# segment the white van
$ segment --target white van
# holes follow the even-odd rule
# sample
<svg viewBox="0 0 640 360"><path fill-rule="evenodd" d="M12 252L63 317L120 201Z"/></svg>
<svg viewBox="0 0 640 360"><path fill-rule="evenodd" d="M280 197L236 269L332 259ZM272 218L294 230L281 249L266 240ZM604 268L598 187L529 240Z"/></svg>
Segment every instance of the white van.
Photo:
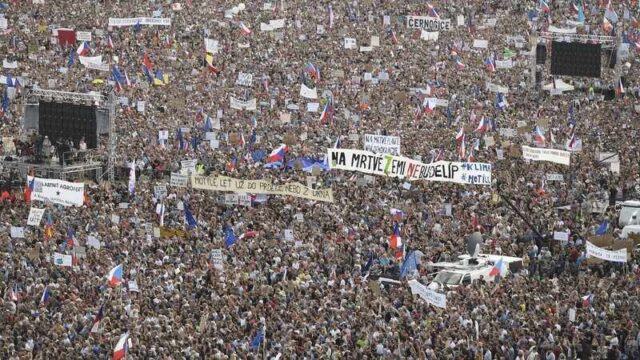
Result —
<svg viewBox="0 0 640 360"><path fill-rule="evenodd" d="M454 287L471 284L473 281L478 280L482 277L486 282L493 282L496 277L489 275L494 266L486 266L478 269L471 269L467 270L461 269L445 269L437 273L436 275L428 287L429 289L436 290L445 286L450 287Z"/></svg>
<svg viewBox="0 0 640 360"><path fill-rule="evenodd" d="M627 225L640 225L640 201L634 200L622 202L621 209L619 214L618 223L619 228L623 228Z"/></svg>

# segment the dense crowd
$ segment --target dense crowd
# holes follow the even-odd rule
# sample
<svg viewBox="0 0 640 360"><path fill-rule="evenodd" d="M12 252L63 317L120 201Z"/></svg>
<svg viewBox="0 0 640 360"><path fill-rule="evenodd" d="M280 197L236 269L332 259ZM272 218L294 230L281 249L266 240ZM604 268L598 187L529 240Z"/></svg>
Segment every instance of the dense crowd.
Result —
<svg viewBox="0 0 640 360"><path fill-rule="evenodd" d="M78 92L117 90L117 180L88 180L85 206L71 207L24 200L22 188L4 192L0 204L2 326L0 332L0 359L109 358L122 334L129 333L128 359L249 359L253 358L330 359L640 359L638 261L631 251L626 264L585 260L585 243L603 222L609 222L608 234L617 238L615 201L637 199L640 174L638 138L638 18L640 11L636 0L613 3L619 21L603 26L606 1L435 1L431 3L412 1L309 2L296 0L241 4L227 1L187 1L177 6L168 2L44 0L44 4L12 1L0 5L8 26L0 36L0 53L19 67L1 72L21 80L23 87L8 99L0 125L3 139L28 137L21 124L25 94L30 87ZM557 96L531 86L531 37L577 19L577 8L586 17L579 33L615 36L622 31L630 53L619 62L626 92L604 101L603 91L617 87L615 70L603 65L601 78L563 78L576 89ZM492 164L491 186L405 180L337 170L304 171L294 160L304 158L323 160L328 148L362 149L364 133L401 137L401 155L422 160L473 161ZM482 252L523 258L524 270L495 281L478 280L469 285L438 290L447 295L447 308L437 308L411 292L406 279L416 279L427 286L434 274L426 264L466 253L466 240L476 230L483 234ZM334 203L284 196L254 197L251 206L225 205L217 192L170 186L166 197L159 199L153 187L165 183L190 159L197 160L196 170L203 175L304 184L333 190ZM60 47L51 31L60 27L92 32L89 56L101 55L110 72L87 69L77 60L77 45ZM572 151L570 166L522 159L521 145L564 149L574 136L583 146ZM451 28L432 40L404 23L406 15L433 16L451 20ZM109 18L152 17L171 18L171 26L108 27ZM25 226L31 207L45 208L53 234L45 235L46 226ZM401 279L402 253L422 252L416 271ZM267 155L283 143L288 144L283 166L265 166ZM109 287L105 276L118 264L124 265L123 284ZM618 153L619 172L598 161L601 152ZM58 267L52 259L55 252L75 255L73 267ZM256 111L231 109L230 99L256 100ZM399 224L405 252L391 248L389 241L395 225ZM512 60L513 67L489 71L485 59ZM163 71L162 84L149 80L142 65ZM262 32L259 24L285 18L284 28ZM300 97L300 84L317 89L317 100ZM504 87L505 104L497 104L496 95L486 84ZM235 84L240 72L254 75L251 86ZM218 40L218 48L207 58L204 38ZM549 57L543 68L542 86L551 83ZM448 105L431 109L426 97L448 100ZM136 163L135 192L128 181L130 162ZM10 236L11 226L24 226L27 234L21 238ZM482 119L495 119L496 128L477 130ZM223 267L214 266L212 251L222 249ZM455 136L462 130L466 134L464 158ZM553 232L570 232L569 242L553 240ZM118 82L113 66L128 76L130 84ZM102 136L98 150L106 159L108 139ZM355 38L358 46L346 50L344 38ZM198 225L184 222L186 206ZM400 280L400 284L377 281L378 275ZM547 181L547 174L563 174L563 181ZM227 244L230 228L238 236L234 245ZM487 49L473 46L478 39L489 41ZM543 129L545 141L540 145L535 129ZM169 132L168 140L159 140L159 130ZM307 103L318 103L317 111L308 111ZM220 129L207 128L219 117ZM92 331L101 308L104 316ZM324 108L332 114L320 119ZM41 301L46 287L49 299Z"/></svg>

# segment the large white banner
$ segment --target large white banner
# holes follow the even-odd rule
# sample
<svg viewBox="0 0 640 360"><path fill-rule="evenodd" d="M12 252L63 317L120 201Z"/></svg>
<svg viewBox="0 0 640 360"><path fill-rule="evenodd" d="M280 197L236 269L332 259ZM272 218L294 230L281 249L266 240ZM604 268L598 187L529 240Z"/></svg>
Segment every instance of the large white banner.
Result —
<svg viewBox="0 0 640 360"><path fill-rule="evenodd" d="M135 18L109 18L108 26L114 27L133 26L137 24L144 25L169 26L171 26L171 18L164 18L142 17Z"/></svg>
<svg viewBox="0 0 640 360"><path fill-rule="evenodd" d="M437 292L428 288L416 280L410 280L409 284L413 295L419 295L423 300L432 305L441 308L446 308L446 295Z"/></svg>
<svg viewBox="0 0 640 360"><path fill-rule="evenodd" d="M92 70L96 70L105 72L109 72L110 70L109 64L101 64L89 62L85 64L84 63L85 68Z"/></svg>
<svg viewBox="0 0 640 360"><path fill-rule="evenodd" d="M68 255L59 253L54 253L53 260L55 265L65 267L71 267L73 264L73 259L72 255Z"/></svg>
<svg viewBox="0 0 640 360"><path fill-rule="evenodd" d="M82 206L84 199L84 183L74 183L56 179L45 179L28 176L29 183L34 180L33 190L31 194L31 199L38 201L49 201L66 206L74 206L72 205Z"/></svg>
<svg viewBox="0 0 640 360"><path fill-rule="evenodd" d="M627 262L627 249L621 249L614 251L609 250L598 247L587 240L586 245L586 253L587 257L595 257L604 260L612 262Z"/></svg>
<svg viewBox="0 0 640 360"><path fill-rule="evenodd" d="M256 110L257 107L255 98L250 100L245 101L236 99L235 97L230 97L230 107L234 109L241 110Z"/></svg>
<svg viewBox="0 0 640 360"><path fill-rule="evenodd" d="M335 169L353 171L390 177L405 178L409 180L422 180L448 182L463 184L491 185L491 175L492 165L487 163L474 163L441 161L427 164L408 158L386 154L376 154L368 151L348 149L337 149L331 148L326 151L330 168Z"/></svg>
<svg viewBox="0 0 640 360"><path fill-rule="evenodd" d="M86 66L89 63L102 64L102 55L97 55L99 56L88 57L84 56L80 56L78 57L79 61L81 64Z"/></svg>
<svg viewBox="0 0 640 360"><path fill-rule="evenodd" d="M570 165L570 157L571 153L567 151L552 149L531 147L522 145L523 158L528 159L534 161L547 161L560 164L566 165Z"/></svg>
<svg viewBox="0 0 640 360"><path fill-rule="evenodd" d="M376 153L398 155L400 155L400 137L394 136L386 136L370 134L365 134L364 146L364 150L369 151Z"/></svg>
<svg viewBox="0 0 640 360"><path fill-rule="evenodd" d="M410 29L422 29L430 32L445 31L449 31L451 27L451 23L450 19L441 19L432 17L422 16L407 16L407 27Z"/></svg>

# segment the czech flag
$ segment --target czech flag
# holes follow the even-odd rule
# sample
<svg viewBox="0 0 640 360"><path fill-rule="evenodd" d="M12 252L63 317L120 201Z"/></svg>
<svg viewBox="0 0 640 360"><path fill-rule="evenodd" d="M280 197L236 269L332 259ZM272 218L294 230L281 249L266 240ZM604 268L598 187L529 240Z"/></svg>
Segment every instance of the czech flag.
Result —
<svg viewBox="0 0 640 360"><path fill-rule="evenodd" d="M540 0L540 10L544 13L549 13L551 9L550 8L546 1L542 0Z"/></svg>
<svg viewBox="0 0 640 360"><path fill-rule="evenodd" d="M45 306L49 303L50 299L50 293L47 286L46 285L41 296L40 303L40 305L44 305Z"/></svg>
<svg viewBox="0 0 640 360"><path fill-rule="evenodd" d="M109 35L107 39L107 47L111 49L115 48L114 47L112 39L110 35Z"/></svg>
<svg viewBox="0 0 640 360"><path fill-rule="evenodd" d="M267 158L267 163L273 163L281 161L283 161L286 153L288 150L288 148L286 144L281 144L278 148L274 149L271 153Z"/></svg>
<svg viewBox="0 0 640 360"><path fill-rule="evenodd" d="M402 239L400 233L400 228L398 224L394 225L393 233L390 238L390 245L392 249L396 249L402 246Z"/></svg>
<svg viewBox="0 0 640 360"><path fill-rule="evenodd" d="M465 136L464 131L464 127L461 127L461 128L457 134L456 135L455 139L457 144L460 145L464 140Z"/></svg>
<svg viewBox="0 0 640 360"><path fill-rule="evenodd" d="M305 73L309 74L310 77L317 81L321 80L320 79L320 72L318 67L311 63L307 63L304 69Z"/></svg>
<svg viewBox="0 0 640 360"><path fill-rule="evenodd" d="M593 296L592 294L588 294L582 297L582 307L586 308L587 307L591 306L591 304L593 300Z"/></svg>
<svg viewBox="0 0 640 360"><path fill-rule="evenodd" d="M483 133L488 131L488 125L486 120L484 116L483 116L480 121L478 126L475 131Z"/></svg>
<svg viewBox="0 0 640 360"><path fill-rule="evenodd" d="M395 217L394 218L394 219L399 220L404 216L404 212L402 210L394 208L391 208L390 211L391 216Z"/></svg>
<svg viewBox="0 0 640 360"><path fill-rule="evenodd" d="M534 142L536 145L543 146L546 144L546 138L545 138L543 130L540 127L536 126L533 134Z"/></svg>
<svg viewBox="0 0 640 360"><path fill-rule="evenodd" d="M623 84L621 79L620 78L616 87L616 92L617 96L620 96L624 94L625 92L625 88L624 90Z"/></svg>
<svg viewBox="0 0 640 360"><path fill-rule="evenodd" d="M485 67L486 71L491 72L495 72L496 70L495 64L492 58L486 58L484 62Z"/></svg>
<svg viewBox="0 0 640 360"><path fill-rule="evenodd" d="M90 51L90 47L88 43L89 42L84 41L83 42L79 47L77 50L77 54L80 56L86 56Z"/></svg>
<svg viewBox="0 0 640 360"><path fill-rule="evenodd" d="M474 148L471 148L471 149L466 161L470 163L476 162L476 160L474 154Z"/></svg>
<svg viewBox="0 0 640 360"><path fill-rule="evenodd" d="M398 44L398 39L396 35L395 31L393 31L390 27L387 32L388 35L391 39L393 43L394 44Z"/></svg>
<svg viewBox="0 0 640 360"><path fill-rule="evenodd" d="M252 31L242 22L239 23L240 30L242 35L250 35Z"/></svg>
<svg viewBox="0 0 640 360"><path fill-rule="evenodd" d="M456 57L454 61L455 61L456 67L458 70L462 70L466 67L465 66L461 61L459 57Z"/></svg>
<svg viewBox="0 0 640 360"><path fill-rule="evenodd" d="M131 345L130 344L129 334L127 333L126 333L122 335L121 336L114 349L113 353L112 360L119 360L125 358L129 349Z"/></svg>
<svg viewBox="0 0 640 360"><path fill-rule="evenodd" d="M462 141L459 144L458 150L458 154L461 159L465 159L464 158L466 154L465 136L463 133L462 137Z"/></svg>
<svg viewBox="0 0 640 360"><path fill-rule="evenodd" d="M427 3L428 13L429 16L432 17L437 18L439 19L440 17L436 10L435 9L431 4Z"/></svg>
<svg viewBox="0 0 640 360"><path fill-rule="evenodd" d="M28 179L27 186L24 192L24 199L27 203L31 201L31 195L34 189L35 176L30 182Z"/></svg>
<svg viewBox="0 0 640 360"><path fill-rule="evenodd" d="M10 292L9 295L10 300L16 302L19 300L19 293L17 285L14 285L14 286Z"/></svg>
<svg viewBox="0 0 640 360"><path fill-rule="evenodd" d="M229 173L234 172L236 169L237 163L237 159L234 155L234 158L228 163L227 164L226 168Z"/></svg>
<svg viewBox="0 0 640 360"><path fill-rule="evenodd" d="M115 267L111 269L107 276L109 286L114 287L118 286L122 283L123 273L123 268L122 264L120 264Z"/></svg>
<svg viewBox="0 0 640 360"><path fill-rule="evenodd" d="M325 122L331 119L333 114L333 109L332 102L330 101L328 101L325 105L322 112L320 116L320 121Z"/></svg>
<svg viewBox="0 0 640 360"><path fill-rule="evenodd" d="M99 310L99 311L94 320L94 322L91 328L90 333L94 333L98 331L99 327L100 324L104 316L104 305L102 305Z"/></svg>
<svg viewBox="0 0 640 360"><path fill-rule="evenodd" d="M496 276L501 275L504 270L504 265L503 258L499 258L501 259L496 263L492 269L489 274L489 276Z"/></svg>
<svg viewBox="0 0 640 360"><path fill-rule="evenodd" d="M152 68L153 67L149 57L147 53L145 52L143 56L143 66L145 66L146 67L149 72Z"/></svg>
<svg viewBox="0 0 640 360"><path fill-rule="evenodd" d="M432 113L436 106L436 99L434 98L429 98L427 99L426 100L426 106L424 109L425 112Z"/></svg>

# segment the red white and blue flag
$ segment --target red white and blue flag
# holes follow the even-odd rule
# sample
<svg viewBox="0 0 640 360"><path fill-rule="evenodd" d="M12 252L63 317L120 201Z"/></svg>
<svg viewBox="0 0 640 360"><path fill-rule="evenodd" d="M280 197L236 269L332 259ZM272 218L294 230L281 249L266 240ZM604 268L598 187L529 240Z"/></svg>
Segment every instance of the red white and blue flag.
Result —
<svg viewBox="0 0 640 360"><path fill-rule="evenodd" d="M79 46L77 50L77 54L80 56L84 56L88 55L90 51L90 47L87 41L83 41L81 45Z"/></svg>
<svg viewBox="0 0 640 360"><path fill-rule="evenodd" d="M109 286L114 287L115 287L121 284L123 280L123 268L122 264L119 264L109 271L108 275L107 276Z"/></svg>
<svg viewBox="0 0 640 360"><path fill-rule="evenodd" d="M278 148L274 149L267 158L267 163L273 163L283 161L287 151L288 151L288 148L286 144L281 144Z"/></svg>

